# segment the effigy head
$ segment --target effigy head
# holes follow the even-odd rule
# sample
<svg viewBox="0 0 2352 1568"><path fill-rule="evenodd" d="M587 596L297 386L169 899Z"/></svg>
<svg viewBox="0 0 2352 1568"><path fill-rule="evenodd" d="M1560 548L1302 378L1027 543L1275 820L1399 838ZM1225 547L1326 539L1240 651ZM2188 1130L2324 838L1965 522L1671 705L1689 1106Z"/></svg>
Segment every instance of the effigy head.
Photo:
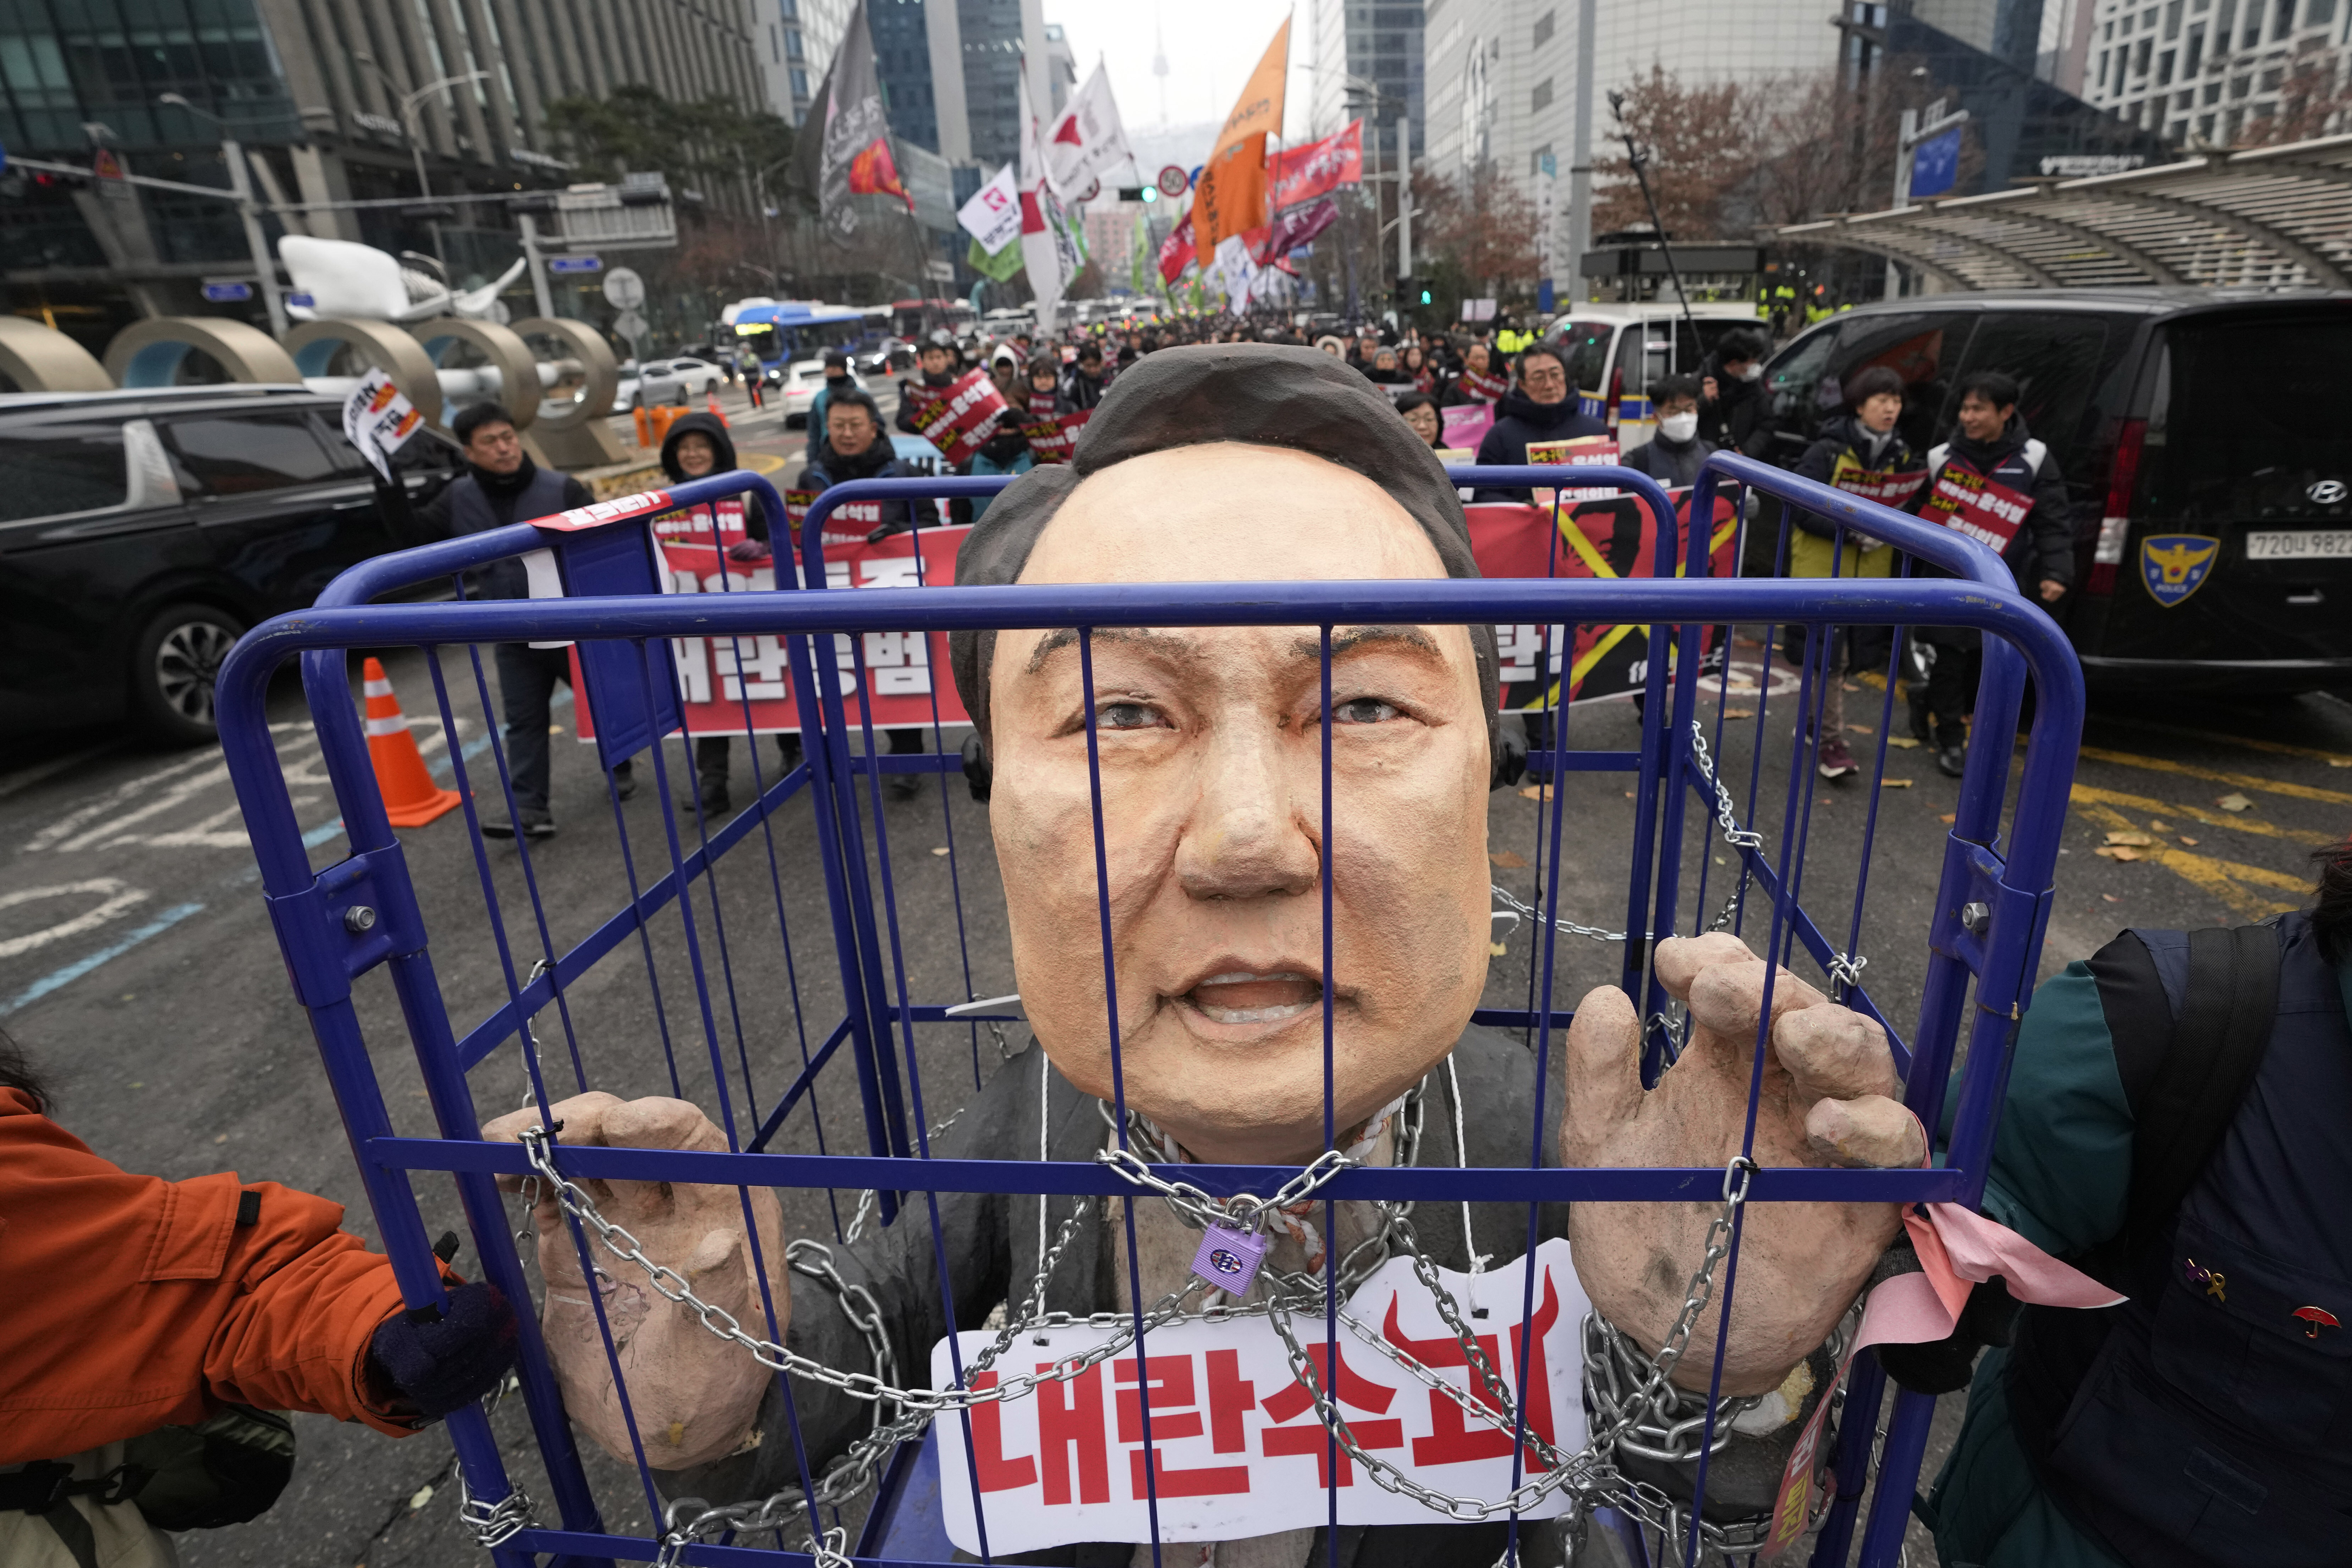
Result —
<svg viewBox="0 0 2352 1568"><path fill-rule="evenodd" d="M1483 990L1488 952L1486 797L1496 773L1496 658L1491 626L1339 624L1330 631L1331 797L1328 841L1322 784L1322 636L1316 626L1103 626L1085 647L1069 629L958 633L951 640L955 678L990 765L992 826L1005 892L1016 979L1036 1035L1060 1071L1083 1090L1111 1096L1114 1050L1083 672L1090 658L1119 1071L1128 1100L1202 1159L1243 1163L1305 1160L1324 1146L1325 1031L1330 1016L1332 1130L1340 1136L1401 1093L1452 1049ZM992 503L959 554L959 585L1411 579L1477 576L1460 506L1444 468L1375 387L1328 354L1267 344L1160 351L1122 374L1087 424L1071 465L1033 469ZM1328 972L1320 879L1328 848L1333 885Z"/></svg>

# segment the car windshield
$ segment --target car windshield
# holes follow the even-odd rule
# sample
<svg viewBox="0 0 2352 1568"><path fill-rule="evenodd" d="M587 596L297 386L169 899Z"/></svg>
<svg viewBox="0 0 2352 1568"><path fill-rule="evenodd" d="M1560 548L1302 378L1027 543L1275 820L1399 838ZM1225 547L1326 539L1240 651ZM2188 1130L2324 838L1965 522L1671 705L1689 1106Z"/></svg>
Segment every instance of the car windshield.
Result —
<svg viewBox="0 0 2352 1568"><path fill-rule="evenodd" d="M2326 315L2215 316L2178 321L2165 327L2141 468L2140 510L2168 522L2215 522L2233 519L2352 519L2346 489L2352 484L2352 428L2343 417L2337 367L2352 351L2352 321L2333 310ZM2249 395L2248 367L2259 367L2260 395Z"/></svg>

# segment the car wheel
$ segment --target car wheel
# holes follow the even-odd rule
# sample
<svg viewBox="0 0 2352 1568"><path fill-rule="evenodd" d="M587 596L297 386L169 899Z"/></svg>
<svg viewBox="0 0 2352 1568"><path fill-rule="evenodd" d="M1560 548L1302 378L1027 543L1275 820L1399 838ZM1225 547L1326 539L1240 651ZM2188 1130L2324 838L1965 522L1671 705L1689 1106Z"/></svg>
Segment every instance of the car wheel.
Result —
<svg viewBox="0 0 2352 1568"><path fill-rule="evenodd" d="M198 744L217 739L214 690L219 667L246 627L236 616L210 605L191 603L170 605L152 617L133 642L129 674L131 709L140 726L157 739L178 744Z"/></svg>

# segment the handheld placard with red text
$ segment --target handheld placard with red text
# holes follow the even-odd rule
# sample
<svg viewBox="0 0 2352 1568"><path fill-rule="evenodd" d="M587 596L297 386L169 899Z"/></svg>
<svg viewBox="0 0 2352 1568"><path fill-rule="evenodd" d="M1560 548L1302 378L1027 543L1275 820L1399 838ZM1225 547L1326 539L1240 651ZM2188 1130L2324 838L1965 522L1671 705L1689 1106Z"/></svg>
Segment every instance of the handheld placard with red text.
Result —
<svg viewBox="0 0 2352 1568"><path fill-rule="evenodd" d="M1080 432L1091 417L1092 410L1080 410L1042 419L1034 419L1021 426L1037 463L1060 463L1071 460Z"/></svg>
<svg viewBox="0 0 2352 1568"><path fill-rule="evenodd" d="M1527 461L1532 465L1615 466L1621 462L1621 450L1613 437L1596 436L1546 442L1529 442L1526 448ZM1559 497L1566 501L1606 500L1618 493L1612 488L1585 488L1562 490ZM1551 498L1549 492L1538 489L1534 494L1538 505L1549 505Z"/></svg>
<svg viewBox="0 0 2352 1568"><path fill-rule="evenodd" d="M1936 476L1933 488L1920 512L1923 520L1940 523L2000 552L2006 550L2034 507L2034 500L1986 477L1956 455L1948 458Z"/></svg>
<svg viewBox="0 0 2352 1568"><path fill-rule="evenodd" d="M1868 500L1900 508L1915 495L1927 478L1926 470L1866 469L1850 450L1840 455L1829 480L1833 488Z"/></svg>
<svg viewBox="0 0 2352 1568"><path fill-rule="evenodd" d="M1011 1400L972 1406L968 1419L938 1419L945 1525L954 1545L977 1553L983 1510L990 1553L999 1556L1077 1542L1150 1541L1152 1497L1163 1541L1229 1542L1328 1522L1333 1485L1343 1525L1436 1522L1423 1506L1380 1487L1343 1451L1334 1471L1328 1436L1270 1321L1251 1316L1171 1324L1144 1336L1141 1373L1133 1351ZM1513 1490L1514 1426L1467 1367L1465 1352L1406 1258L1391 1258L1344 1305L1335 1368L1320 1308L1294 1316L1291 1326L1364 1450L1439 1491L1496 1500ZM1587 1436L1580 1391L1580 1322L1590 1308L1562 1238L1537 1247L1532 1337L1524 1329L1526 1259L1473 1277L1437 1270L1475 1331L1478 1349L1511 1386L1525 1341L1527 1427L1563 1455L1580 1451ZM1077 1324L1020 1334L1000 1367L979 1375L975 1385L993 1386L1007 1369L1031 1373L1103 1343L1118 1331ZM1471 1402L1471 1409L1419 1381L1381 1346L1407 1354ZM932 1352L933 1386L955 1384L947 1341ZM996 1336L983 1330L956 1336L966 1365ZM1569 1502L1565 1489L1548 1495L1527 1517L1557 1517ZM1521 1480L1545 1470L1531 1444L1520 1450ZM1147 1461L1139 1383L1147 1394L1151 1439Z"/></svg>
<svg viewBox="0 0 2352 1568"><path fill-rule="evenodd" d="M913 403L913 416L922 436L941 450L950 463L964 463L987 443L1000 420L1009 412L1005 400L986 370L975 368L944 388L931 389L908 384L905 393Z"/></svg>

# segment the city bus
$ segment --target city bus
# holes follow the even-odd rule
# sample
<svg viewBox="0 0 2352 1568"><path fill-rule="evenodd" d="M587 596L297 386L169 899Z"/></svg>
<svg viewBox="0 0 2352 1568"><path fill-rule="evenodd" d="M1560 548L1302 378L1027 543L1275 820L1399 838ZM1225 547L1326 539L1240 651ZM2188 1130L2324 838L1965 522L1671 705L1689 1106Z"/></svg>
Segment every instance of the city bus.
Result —
<svg viewBox="0 0 2352 1568"><path fill-rule="evenodd" d="M759 299L738 301L721 312L739 346L751 348L758 356L767 381L781 384L793 363L818 358L827 349L848 349L859 342L866 330L866 313L855 307L830 305L821 302Z"/></svg>

